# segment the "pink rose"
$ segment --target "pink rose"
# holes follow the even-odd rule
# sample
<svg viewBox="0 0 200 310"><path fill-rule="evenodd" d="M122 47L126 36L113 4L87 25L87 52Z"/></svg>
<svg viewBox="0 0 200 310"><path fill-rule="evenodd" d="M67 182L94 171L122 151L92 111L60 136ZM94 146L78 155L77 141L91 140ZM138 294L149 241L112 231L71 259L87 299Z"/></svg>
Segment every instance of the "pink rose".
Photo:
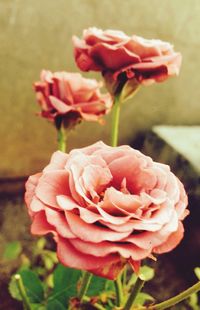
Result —
<svg viewBox="0 0 200 310"><path fill-rule="evenodd" d="M110 110L112 105L112 101L109 94L101 94L100 91L101 83L98 83L96 80L83 78L79 73L57 72L53 73L49 71L43 70L41 73L41 81L34 84L34 88L36 92L37 99L42 109L41 115L51 121L56 121L60 117L64 117L66 123L78 119L82 119L90 121L96 121Z"/></svg>
<svg viewBox="0 0 200 310"><path fill-rule="evenodd" d="M30 177L27 181L25 199L32 221L31 232L36 235L41 235L52 232L56 241L58 258L64 265L79 269L87 270L100 276L112 279L116 278L126 262L130 262L134 268L138 269L141 260L148 257L152 257L152 254L168 252L177 246L183 237L184 231L182 221L189 212L186 208L187 204L187 197L183 185L170 170L167 165L153 162L151 158L144 155L140 152L127 146L111 147L106 145L101 141L85 148L72 150L68 155L59 151L53 154L50 164L40 173Z"/></svg>
<svg viewBox="0 0 200 310"><path fill-rule="evenodd" d="M84 71L88 71L92 70L97 71L102 71L103 74L109 71L113 72L114 79L121 78L122 80L136 78L139 83L146 84L150 84L154 82L161 82L173 75L178 75L181 64L181 54L174 51L173 47L170 43L157 40L150 40L134 35L130 37L120 31L109 30L103 31L100 29L94 28L90 28L83 31L83 38L81 39L75 36L73 38L75 58L77 64L80 69Z"/></svg>

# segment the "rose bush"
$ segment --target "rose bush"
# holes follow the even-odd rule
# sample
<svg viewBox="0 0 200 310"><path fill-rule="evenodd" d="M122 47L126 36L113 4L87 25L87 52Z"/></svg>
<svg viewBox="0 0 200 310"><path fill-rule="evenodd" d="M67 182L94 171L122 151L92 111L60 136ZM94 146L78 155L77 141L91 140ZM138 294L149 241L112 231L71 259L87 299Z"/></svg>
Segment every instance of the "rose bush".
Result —
<svg viewBox="0 0 200 310"><path fill-rule="evenodd" d="M73 39L75 60L79 68L84 71L88 71L92 70L97 71L102 71L104 74L111 71L113 74L114 79L120 78L125 79L131 79L135 78L140 84L150 84L154 82L161 82L173 75L178 75L181 64L181 54L174 51L173 47L170 43L159 40L150 40L134 35L130 37L120 31L108 30L104 31L96 28L90 28L83 31L83 38L80 39L74 35Z"/></svg>
<svg viewBox="0 0 200 310"><path fill-rule="evenodd" d="M43 70L41 73L41 81L34 84L34 89L35 89L38 102L41 108L41 115L51 121L56 121L56 118L61 117L65 117L65 121L73 121L77 119L82 119L90 121L97 121L103 115L110 111L112 104L112 100L110 94L101 94L100 91L102 84L93 79L87 79L82 77L80 73L57 72L53 73L49 71Z"/></svg>
<svg viewBox="0 0 200 310"><path fill-rule="evenodd" d="M114 279L128 260L136 270L141 260L156 254L168 252L177 246L182 238L184 233L182 221L188 213L187 206L187 197L183 186L167 165L153 162L151 158L128 146L110 147L100 141L90 146L80 149L72 150L68 155L59 151L53 154L49 165L40 173L29 177L26 186L25 200L32 220L31 232L36 235L41 235L52 232L57 244L58 258L63 264L74 268L86 270L101 276Z"/></svg>

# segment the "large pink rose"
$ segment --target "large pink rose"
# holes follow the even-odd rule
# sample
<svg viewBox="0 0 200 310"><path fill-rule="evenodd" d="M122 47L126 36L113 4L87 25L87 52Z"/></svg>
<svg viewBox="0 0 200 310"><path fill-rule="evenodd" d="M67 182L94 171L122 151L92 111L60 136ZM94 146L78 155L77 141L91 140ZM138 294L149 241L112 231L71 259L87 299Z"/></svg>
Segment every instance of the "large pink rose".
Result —
<svg viewBox="0 0 200 310"><path fill-rule="evenodd" d="M153 162L151 158L144 155L140 152L127 146L111 147L106 145L101 141L88 147L72 150L68 155L59 151L53 154L50 164L40 173L30 177L27 182L25 198L29 213L32 219L31 232L36 235L42 235L50 232L54 234L57 245L58 258L64 265L79 269L87 270L95 274L112 279L116 278L126 262L130 262L136 270L142 259L158 254L170 251L177 246L183 237L184 231L182 221L188 213L187 207L187 197L183 185L170 170L167 165Z"/></svg>
<svg viewBox="0 0 200 310"><path fill-rule="evenodd" d="M95 121L110 110L112 105L112 101L109 94L101 94L100 89L102 85L95 80L83 78L80 73L57 72L53 73L49 71L43 70L41 73L41 81L34 84L34 88L36 92L37 98L42 110L41 115L51 121L55 121L59 117L65 117L66 122L77 118L91 121Z"/></svg>
<svg viewBox="0 0 200 310"><path fill-rule="evenodd" d="M94 28L90 28L83 31L83 38L81 39L75 36L73 38L75 58L77 64L80 69L84 71L92 70L106 72L111 70L115 79L122 77L123 81L125 77L129 79L136 78L139 83L146 84L150 84L154 82L161 82L168 78L169 76L178 75L181 64L181 54L174 52L172 44L158 40L148 40L138 36L134 35L130 37L120 31L109 30L103 31L100 29Z"/></svg>

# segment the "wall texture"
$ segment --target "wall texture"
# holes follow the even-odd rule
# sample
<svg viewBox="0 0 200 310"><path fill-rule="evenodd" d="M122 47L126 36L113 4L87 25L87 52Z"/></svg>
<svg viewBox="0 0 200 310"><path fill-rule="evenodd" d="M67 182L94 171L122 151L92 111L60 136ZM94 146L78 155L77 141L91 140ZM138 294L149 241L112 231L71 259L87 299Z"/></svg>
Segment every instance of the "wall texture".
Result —
<svg viewBox="0 0 200 310"><path fill-rule="evenodd" d="M52 125L33 115L38 110L32 90L32 82L38 79L40 70L44 68L52 70L64 70L73 71L77 70L74 63L71 40L73 34L81 35L82 29L92 26L103 28L121 29L128 34L137 34L149 38L158 38L174 43L175 49L183 53L183 64L180 77L171 79L165 83L142 88L131 102L125 104L121 117L121 143L129 142L140 131L149 129L154 124L200 124L200 77L199 73L200 61L200 0L185 1L181 0L124 0L72 0L0 0L0 108L1 121L0 126L0 140L1 144L0 161L0 178L28 175L42 168L47 163L51 153L56 149L56 134ZM110 116L105 127L90 123L80 125L70 136L69 147L82 146L100 139L108 142L110 123L109 125ZM100 74L95 76L100 78Z"/></svg>

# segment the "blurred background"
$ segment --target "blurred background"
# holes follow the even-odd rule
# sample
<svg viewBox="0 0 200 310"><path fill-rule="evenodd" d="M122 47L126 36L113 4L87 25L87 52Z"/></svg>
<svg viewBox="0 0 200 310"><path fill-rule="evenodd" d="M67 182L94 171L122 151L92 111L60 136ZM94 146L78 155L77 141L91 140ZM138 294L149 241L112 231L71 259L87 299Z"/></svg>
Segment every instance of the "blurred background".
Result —
<svg viewBox="0 0 200 310"><path fill-rule="evenodd" d="M136 34L149 39L153 38L168 41L183 55L183 62L179 78L170 79L163 83L141 88L134 98L125 104L121 114L120 143L128 143L140 149L157 160L171 165L172 169L183 181L189 193L191 215L186 221L186 237L177 251L162 258L156 266L161 270L165 265L165 271L150 289L156 291L159 299L170 296L194 281L193 268L200 264L199 218L200 190L200 92L200 0L185 1L181 0L124 0L55 0L0 0L0 103L0 141L1 145L0 160L0 256L8 242L19 239L23 246L32 242L29 233L29 221L23 206L24 179L29 175L41 170L48 162L52 152L56 150L56 132L53 125L35 115L39 111L32 88L33 81L38 81L41 69L48 69L54 71L78 71L73 58L72 35L81 36L83 29L93 26L104 29L120 29L129 35ZM109 144L110 116L107 116L105 127L94 123L85 123L80 125L69 135L69 148L81 147L101 139ZM0 271L4 272L0 280L1 300L9 297L3 291L7 286L10 272L16 269L16 263L10 265L0 260ZM13 304L0 304L0 309L18 309L19 305ZM90 73L86 76L101 79L100 74ZM177 279L174 281L165 280L167 268L169 278Z"/></svg>
<svg viewBox="0 0 200 310"><path fill-rule="evenodd" d="M32 89L32 83L38 79L41 69L77 71L74 61L71 39L73 34L81 36L83 29L92 26L122 30L129 35L134 34L140 35L146 38L157 38L173 43L176 51L180 51L183 56L183 62L180 77L170 79L166 82L148 87L143 87L132 101L127 103L122 112L120 142L127 143L134 139L138 133L148 130L155 124L192 125L200 123L200 77L198 68L200 64L200 0L185 1L179 0L150 0L127 0L123 1L117 0L59 0L55 1L47 0L0 0L0 70L1 74L0 85L1 95L0 110L2 117L0 124L0 139L1 143L0 162L0 177L24 176L41 169L48 160L51 154L56 148L56 134L52 125L33 115L39 110L36 104L35 95ZM108 118L106 127L102 127L97 124L87 123L80 126L71 135L69 148L85 145L100 139L109 142L110 118ZM100 75L89 74L99 79Z"/></svg>

